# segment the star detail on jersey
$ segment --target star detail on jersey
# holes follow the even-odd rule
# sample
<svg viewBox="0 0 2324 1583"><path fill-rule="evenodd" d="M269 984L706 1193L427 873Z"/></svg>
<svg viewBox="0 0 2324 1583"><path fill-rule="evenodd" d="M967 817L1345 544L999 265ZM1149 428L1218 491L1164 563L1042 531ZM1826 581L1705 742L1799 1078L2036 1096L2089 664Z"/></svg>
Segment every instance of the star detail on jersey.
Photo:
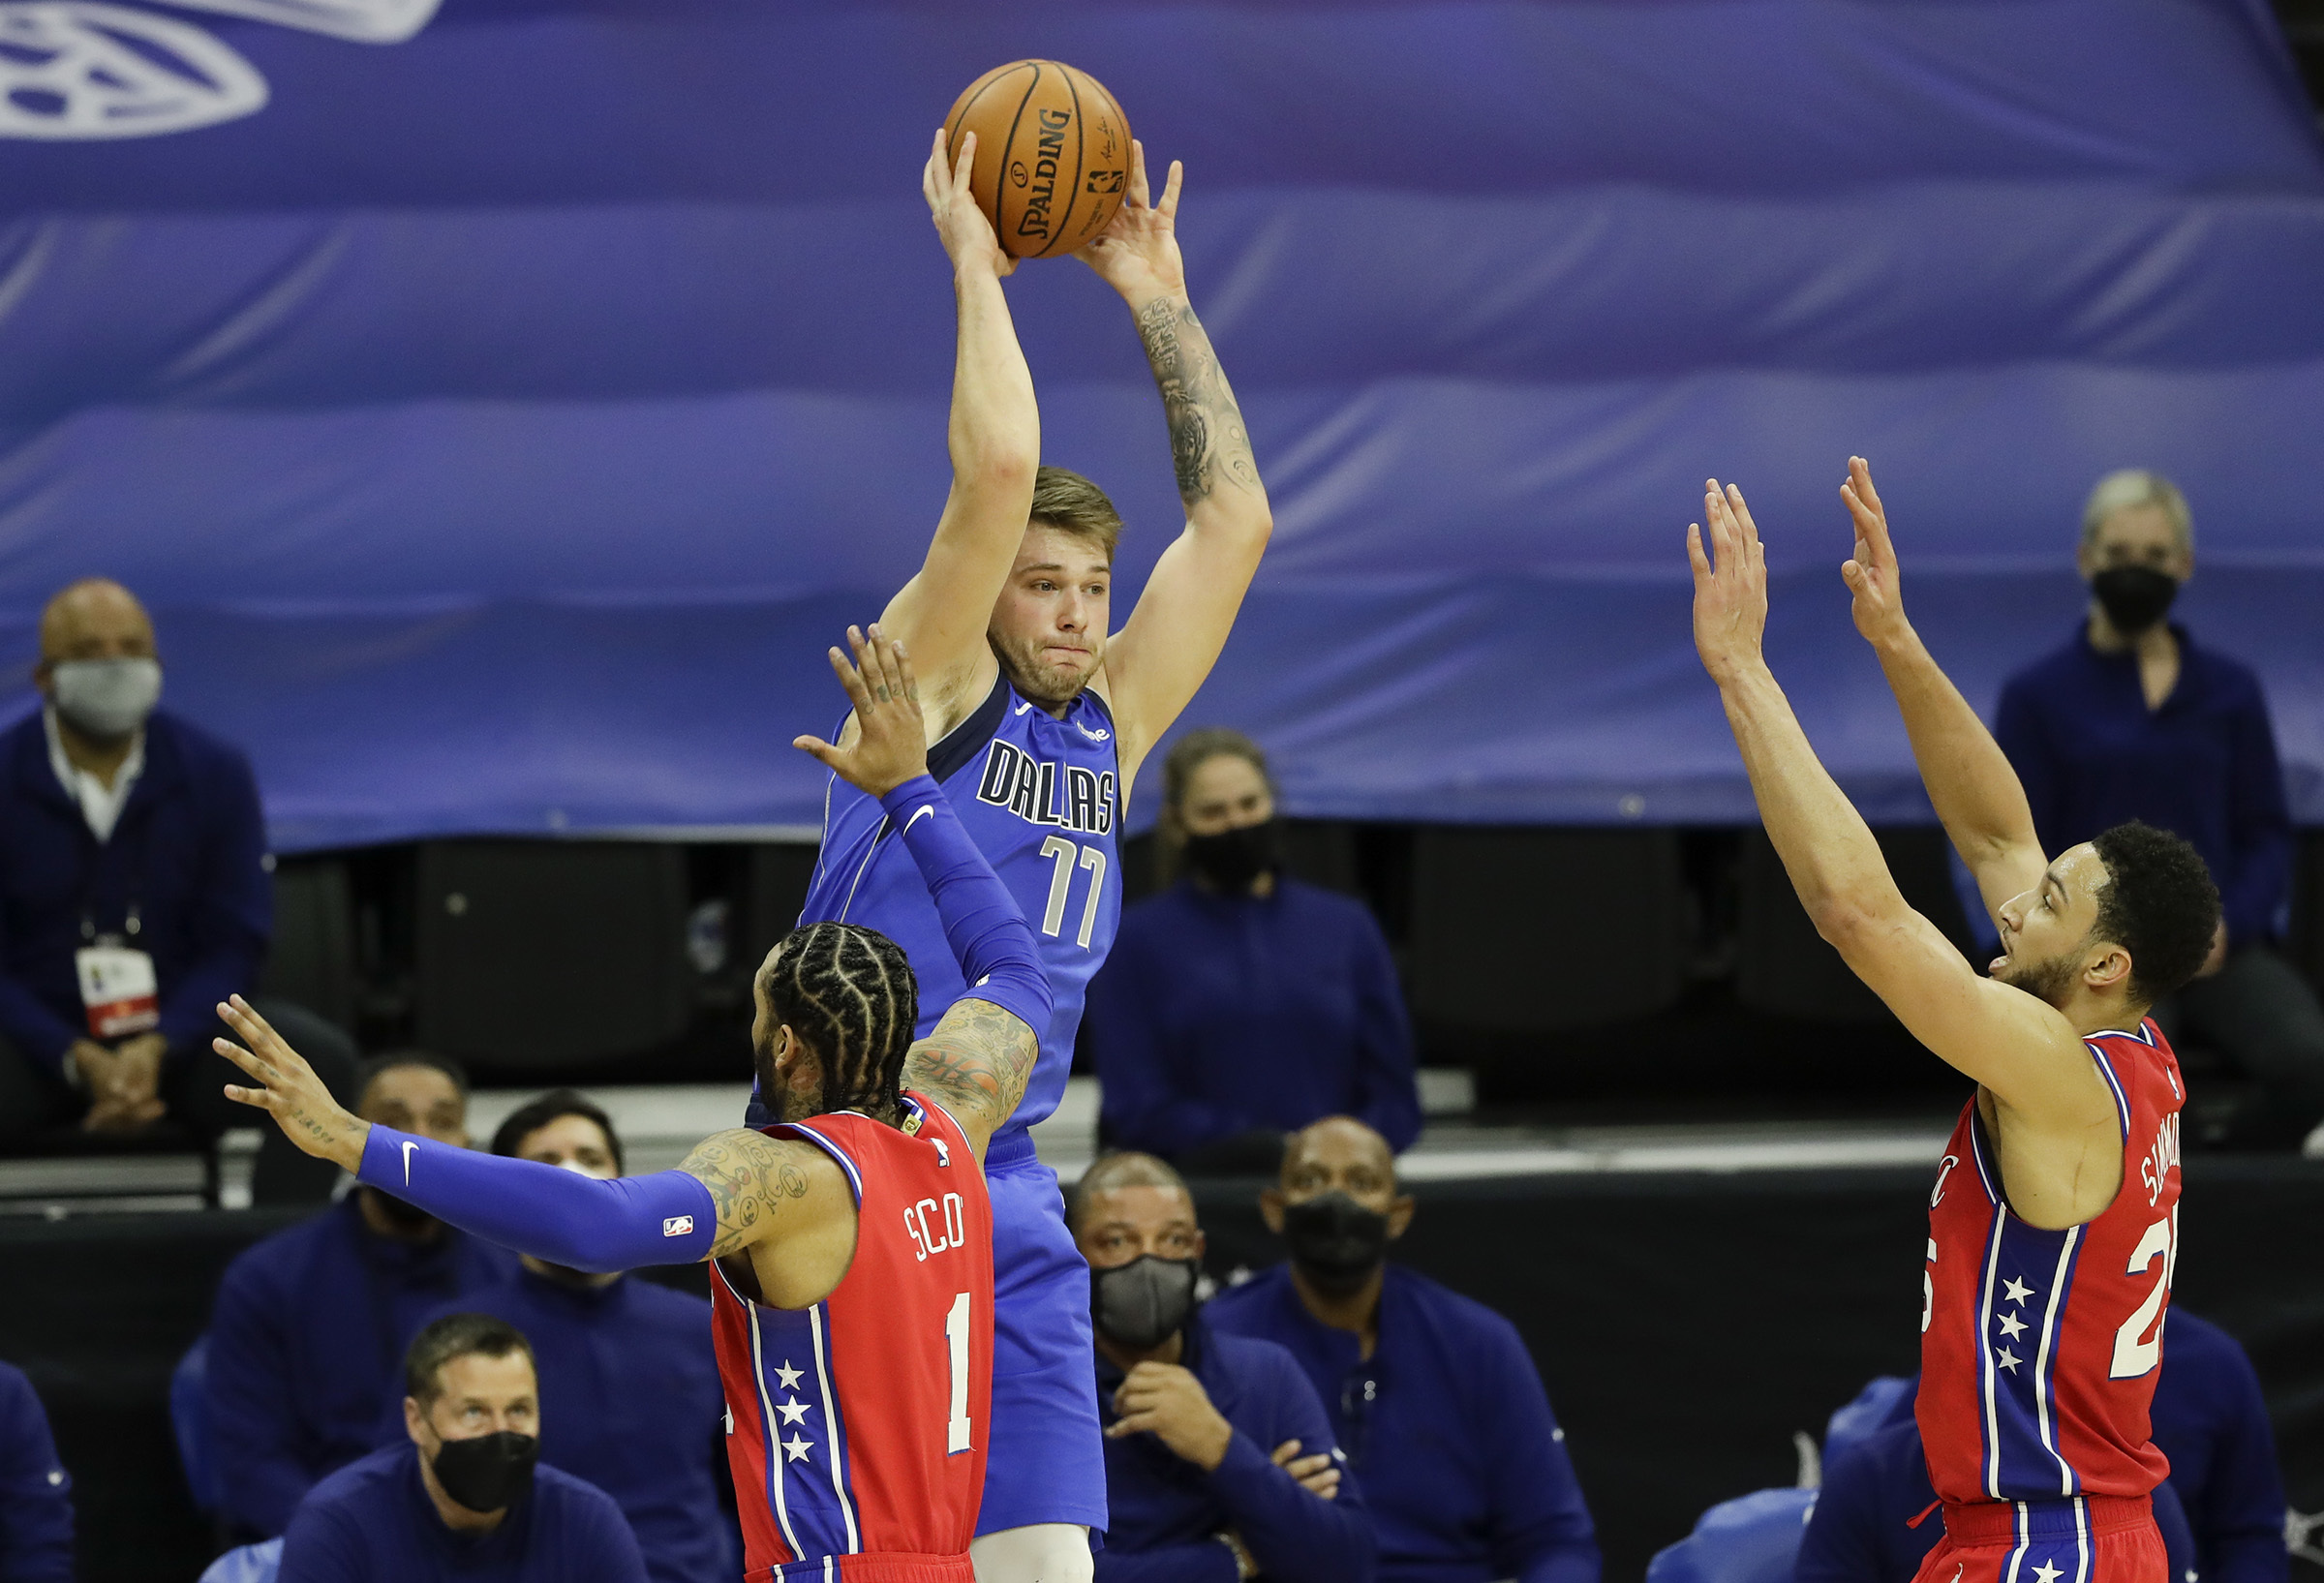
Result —
<svg viewBox="0 0 2324 1583"><path fill-rule="evenodd" d="M2014 1315L2003 1313L1997 1318L1997 1327L2009 1339L2017 1339L2028 1326L2025 1322Z"/></svg>
<svg viewBox="0 0 2324 1583"><path fill-rule="evenodd" d="M791 1439L780 1443L786 1454L786 1460L791 1462L804 1461L813 1445L795 1432Z"/></svg>
<svg viewBox="0 0 2324 1583"><path fill-rule="evenodd" d="M2005 1345L1996 1353L1996 1359L2003 1368L2014 1373L2024 1360Z"/></svg>
<svg viewBox="0 0 2324 1583"><path fill-rule="evenodd" d="M781 1422L785 1425L792 1425L801 1422L812 1404L801 1404L795 1397L777 1406L777 1411L781 1416Z"/></svg>
<svg viewBox="0 0 2324 1583"><path fill-rule="evenodd" d="M791 1391L797 1391L803 1372L788 1364L787 1359L776 1371L781 1388Z"/></svg>
<svg viewBox="0 0 2324 1583"><path fill-rule="evenodd" d="M2022 1303L2035 1294L2034 1289L2029 1287L2013 1276L2004 1286L2004 1295L2010 1303Z"/></svg>
<svg viewBox="0 0 2324 1583"><path fill-rule="evenodd" d="M2056 1583L2057 1579L2063 1575L2063 1569L2051 1565L2045 1561L2042 1565L2034 1569L2034 1574L2040 1583Z"/></svg>

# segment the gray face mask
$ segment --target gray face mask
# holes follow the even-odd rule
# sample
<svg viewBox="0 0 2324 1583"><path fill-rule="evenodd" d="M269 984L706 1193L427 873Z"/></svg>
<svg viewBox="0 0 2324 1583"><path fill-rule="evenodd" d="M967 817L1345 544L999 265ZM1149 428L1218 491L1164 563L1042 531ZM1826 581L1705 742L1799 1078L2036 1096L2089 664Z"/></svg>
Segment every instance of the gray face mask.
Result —
<svg viewBox="0 0 2324 1583"><path fill-rule="evenodd" d="M115 739L129 735L142 726L158 703L162 686L162 668L156 658L112 658L58 661L50 671L54 704L60 716L83 734L102 740Z"/></svg>

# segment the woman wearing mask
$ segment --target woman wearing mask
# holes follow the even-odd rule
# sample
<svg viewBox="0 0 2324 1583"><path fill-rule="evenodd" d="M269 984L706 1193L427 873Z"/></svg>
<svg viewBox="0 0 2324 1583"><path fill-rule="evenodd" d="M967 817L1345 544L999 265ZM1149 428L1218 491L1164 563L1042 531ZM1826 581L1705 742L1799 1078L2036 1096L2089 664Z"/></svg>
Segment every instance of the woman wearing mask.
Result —
<svg viewBox="0 0 2324 1583"><path fill-rule="evenodd" d="M1420 1118L1409 1026L1386 941L1362 903L1294 879L1281 869L1274 789L1263 752L1248 738L1228 729L1187 733L1165 760L1161 837L1181 870L1171 888L1125 912L1113 955L1091 985L1088 1022L1103 1092L1101 1132L1108 1146L1154 1152L1188 1172L1273 1174L1285 1134L1331 1113L1361 1117L1400 1152L1419 1135Z"/></svg>

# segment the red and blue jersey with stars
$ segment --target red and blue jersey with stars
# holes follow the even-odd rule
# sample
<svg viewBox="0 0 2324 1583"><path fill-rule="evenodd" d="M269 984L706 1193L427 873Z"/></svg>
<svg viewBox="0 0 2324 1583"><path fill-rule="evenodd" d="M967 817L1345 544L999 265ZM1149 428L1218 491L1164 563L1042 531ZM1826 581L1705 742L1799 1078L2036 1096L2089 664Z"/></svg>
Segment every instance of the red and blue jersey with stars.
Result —
<svg viewBox="0 0 2324 1583"><path fill-rule="evenodd" d="M2114 1200L2095 1219L2061 1231L2038 1230L2016 1217L2005 1200L1997 1154L1973 1098L1966 1107L1947 1145L1931 1200L1923 1325L1923 1372L1916 1412L1934 1488L1947 1505L2051 1502L2081 1497L2143 1498L2167 1475L2169 1463L2151 1441L2149 1419L2177 1250L2182 1081L2174 1055L2150 1020L2137 1032L2100 1031L2083 1041L2113 1097L2123 1144L2123 1178Z"/></svg>
<svg viewBox="0 0 2324 1583"><path fill-rule="evenodd" d="M729 1463L737 1493L749 1583L846 1580L850 1583L972 1583L967 1553L982 1497L989 1436L994 1287L991 1210L980 1165L957 1122L936 1104L907 1093L902 1129L842 1111L763 1130L823 1148L848 1177L858 1207L857 1244L847 1272L830 1294L805 1310L781 1310L748 1298L713 1263L714 1338L725 1396Z"/></svg>

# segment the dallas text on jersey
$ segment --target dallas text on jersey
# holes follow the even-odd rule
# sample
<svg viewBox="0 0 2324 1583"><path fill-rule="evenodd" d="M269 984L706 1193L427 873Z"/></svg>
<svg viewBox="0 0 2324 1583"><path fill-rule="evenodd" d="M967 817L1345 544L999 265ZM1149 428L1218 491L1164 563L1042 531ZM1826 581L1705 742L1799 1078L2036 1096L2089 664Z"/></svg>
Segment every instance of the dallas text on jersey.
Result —
<svg viewBox="0 0 2324 1583"><path fill-rule="evenodd" d="M1007 809L1031 824L1103 835L1110 832L1114 820L1116 774L1033 759L1012 744L997 739L992 743L976 796L980 802Z"/></svg>

